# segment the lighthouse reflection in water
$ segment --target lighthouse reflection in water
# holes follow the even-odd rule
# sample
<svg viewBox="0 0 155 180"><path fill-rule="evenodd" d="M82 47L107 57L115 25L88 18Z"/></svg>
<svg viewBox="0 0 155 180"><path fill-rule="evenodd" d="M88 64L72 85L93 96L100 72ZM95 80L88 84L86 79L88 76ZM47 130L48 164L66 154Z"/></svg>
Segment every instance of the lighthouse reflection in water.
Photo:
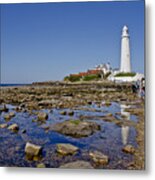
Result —
<svg viewBox="0 0 155 180"><path fill-rule="evenodd" d="M126 145L128 142L128 138L130 129L129 126L122 126L121 131L122 137L122 141L123 145ZM126 120L130 120L130 113L125 111L125 109L131 108L130 107L130 106L122 104L120 106L121 110L121 114L125 121Z"/></svg>

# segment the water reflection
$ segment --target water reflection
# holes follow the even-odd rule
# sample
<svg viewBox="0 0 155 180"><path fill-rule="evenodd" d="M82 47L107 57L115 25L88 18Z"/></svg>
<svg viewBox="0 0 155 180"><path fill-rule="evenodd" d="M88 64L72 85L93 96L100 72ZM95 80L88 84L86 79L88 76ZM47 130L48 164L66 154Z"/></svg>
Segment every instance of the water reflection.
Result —
<svg viewBox="0 0 155 180"><path fill-rule="evenodd" d="M134 116L124 110L131 107L125 105L121 105L115 102L111 102L111 106L104 106L101 108L94 104L92 105L96 107L88 106L80 107L79 110L74 110L74 116L72 117L65 115L60 114L61 111L65 111L69 112L71 109L52 109L52 114L48 109L42 110L48 113L49 117L47 121L44 122L47 124L39 124L37 120L37 115L26 112L16 112L16 115L7 125L15 123L18 124L20 128L17 134L10 131L6 128L0 128L0 166L14 166L35 167L39 163L43 163L50 167L57 167L61 164L77 160L86 160L90 161L88 155L89 150L97 150L109 155L110 159L109 166L108 164L107 168L116 168L116 166L119 168L126 168L128 163L132 160L132 156L128 154L123 153L119 150L122 148L122 144L124 145L130 142L132 144L136 146L135 137L135 129L127 126L123 126L120 134L120 128L113 123L107 121L97 120L90 118L90 121L95 121L101 125L101 130L91 135L92 136L77 139L49 130L45 129L52 124L59 123L68 120L72 118L77 120L80 116L97 117L102 118L106 114L114 114L118 112L117 118L121 115L124 120L133 120ZM42 158L37 161L30 161L25 157L24 148L26 142L30 142L43 146L43 151ZM63 158L57 154L56 149L56 143L69 143L76 146L81 150L74 156L67 156ZM3 113L0 120L0 124L6 123L5 118L4 120ZM9 111L14 111L14 107L9 107ZM25 129L26 131L25 133L21 132ZM120 163L120 158L122 160Z"/></svg>
<svg viewBox="0 0 155 180"><path fill-rule="evenodd" d="M122 137L122 141L123 145L126 145L128 142L129 130L130 130L129 126L122 126L121 131ZM130 120L130 113L125 111L125 109L130 108L130 106L122 104L120 105L121 111L121 113L122 117L126 119L126 120Z"/></svg>

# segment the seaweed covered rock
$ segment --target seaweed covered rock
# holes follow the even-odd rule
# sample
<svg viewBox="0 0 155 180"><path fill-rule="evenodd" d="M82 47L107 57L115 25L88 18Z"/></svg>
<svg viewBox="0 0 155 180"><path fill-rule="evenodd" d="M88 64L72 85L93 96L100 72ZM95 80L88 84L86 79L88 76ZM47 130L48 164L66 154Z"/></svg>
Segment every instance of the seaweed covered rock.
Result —
<svg viewBox="0 0 155 180"><path fill-rule="evenodd" d="M63 134L77 138L90 136L91 135L97 131L100 130L100 125L95 122L91 122L78 120L70 120L66 121L63 121L65 122L55 124L50 127L50 130L52 130L60 133Z"/></svg>

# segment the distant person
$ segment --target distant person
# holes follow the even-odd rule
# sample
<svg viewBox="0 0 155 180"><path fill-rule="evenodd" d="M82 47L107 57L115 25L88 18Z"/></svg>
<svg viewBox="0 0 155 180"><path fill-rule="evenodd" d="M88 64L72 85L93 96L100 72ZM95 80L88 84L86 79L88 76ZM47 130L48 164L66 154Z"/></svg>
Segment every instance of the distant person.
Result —
<svg viewBox="0 0 155 180"><path fill-rule="evenodd" d="M138 93L139 85L139 84L136 80L136 83L135 81L133 85L132 83L132 92L134 93Z"/></svg>
<svg viewBox="0 0 155 180"><path fill-rule="evenodd" d="M143 78L142 77L140 85L139 96L144 99L145 95L145 79Z"/></svg>

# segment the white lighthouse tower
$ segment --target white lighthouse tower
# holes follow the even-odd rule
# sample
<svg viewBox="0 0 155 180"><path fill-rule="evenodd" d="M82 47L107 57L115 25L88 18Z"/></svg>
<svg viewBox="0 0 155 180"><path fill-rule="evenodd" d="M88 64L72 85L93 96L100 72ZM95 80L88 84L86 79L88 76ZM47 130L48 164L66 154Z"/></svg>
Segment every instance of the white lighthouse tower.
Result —
<svg viewBox="0 0 155 180"><path fill-rule="evenodd" d="M131 68L130 55L130 47L129 38L128 27L126 26L124 26L122 30L122 34L121 45L121 59L120 72L126 72L124 73L128 72L131 72Z"/></svg>

